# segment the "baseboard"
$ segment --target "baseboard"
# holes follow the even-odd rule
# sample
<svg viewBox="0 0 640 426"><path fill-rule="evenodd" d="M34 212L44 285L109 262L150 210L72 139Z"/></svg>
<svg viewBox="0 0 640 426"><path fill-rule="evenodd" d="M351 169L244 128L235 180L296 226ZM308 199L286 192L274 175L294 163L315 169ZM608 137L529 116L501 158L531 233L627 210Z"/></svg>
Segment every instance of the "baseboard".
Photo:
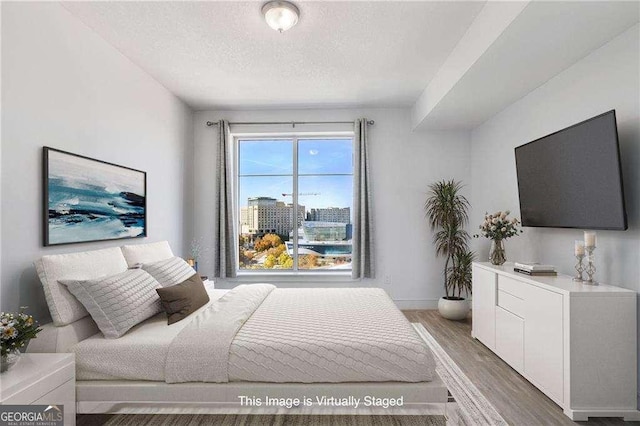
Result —
<svg viewBox="0 0 640 426"><path fill-rule="evenodd" d="M402 310L423 309L437 309L439 299L417 299L419 300L411 299L394 299L394 302L398 308Z"/></svg>

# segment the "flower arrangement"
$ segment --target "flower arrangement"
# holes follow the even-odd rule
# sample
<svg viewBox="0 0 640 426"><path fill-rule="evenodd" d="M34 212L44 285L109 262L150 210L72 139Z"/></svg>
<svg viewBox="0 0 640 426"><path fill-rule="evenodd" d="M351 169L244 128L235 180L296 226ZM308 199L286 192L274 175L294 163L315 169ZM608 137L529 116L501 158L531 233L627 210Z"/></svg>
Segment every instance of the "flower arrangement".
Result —
<svg viewBox="0 0 640 426"><path fill-rule="evenodd" d="M473 235L475 238L482 236L495 241L498 240L503 240L517 235L523 232L523 231L517 227L520 225L520 221L516 218L509 219L510 210L503 211L499 211L493 214L485 213L484 222L479 226L480 234Z"/></svg>
<svg viewBox="0 0 640 426"><path fill-rule="evenodd" d="M1 349L1 356L5 358L8 354L25 346L28 341L36 336L41 330L32 316L24 313L26 307L21 307L19 313L0 313L0 327Z"/></svg>

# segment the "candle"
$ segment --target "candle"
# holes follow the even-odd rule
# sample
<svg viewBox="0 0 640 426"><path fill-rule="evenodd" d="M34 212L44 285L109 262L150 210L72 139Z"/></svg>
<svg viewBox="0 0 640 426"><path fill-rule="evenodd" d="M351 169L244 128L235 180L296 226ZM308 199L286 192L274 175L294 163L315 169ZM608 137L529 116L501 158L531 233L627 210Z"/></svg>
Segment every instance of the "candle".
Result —
<svg viewBox="0 0 640 426"><path fill-rule="evenodd" d="M596 233L591 231L585 231L584 234L584 242L586 247L595 247L596 245Z"/></svg>
<svg viewBox="0 0 640 426"><path fill-rule="evenodd" d="M585 245L584 241L580 240L575 240L575 255L578 256L584 256L585 254Z"/></svg>

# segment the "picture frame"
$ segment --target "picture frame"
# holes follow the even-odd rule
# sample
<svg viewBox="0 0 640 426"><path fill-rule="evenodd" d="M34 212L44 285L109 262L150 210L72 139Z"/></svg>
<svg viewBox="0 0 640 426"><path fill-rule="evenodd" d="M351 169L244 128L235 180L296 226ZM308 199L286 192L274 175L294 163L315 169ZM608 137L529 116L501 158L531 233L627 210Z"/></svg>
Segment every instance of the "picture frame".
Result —
<svg viewBox="0 0 640 426"><path fill-rule="evenodd" d="M45 146L43 152L43 234L44 246L48 246L147 237L147 172Z"/></svg>

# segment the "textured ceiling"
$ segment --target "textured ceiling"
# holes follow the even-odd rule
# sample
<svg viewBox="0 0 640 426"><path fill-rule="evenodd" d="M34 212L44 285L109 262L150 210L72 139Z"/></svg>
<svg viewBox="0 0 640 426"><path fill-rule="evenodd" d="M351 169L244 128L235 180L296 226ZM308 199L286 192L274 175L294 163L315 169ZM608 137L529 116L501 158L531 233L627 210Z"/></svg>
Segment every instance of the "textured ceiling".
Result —
<svg viewBox="0 0 640 426"><path fill-rule="evenodd" d="M256 108L298 106L373 106L412 105L437 71L483 6L484 2L391 2L383 1L315 2L295 1L302 13L298 26L281 35L267 26L260 13L262 2L63 2L67 9L171 91L195 109L228 108Z"/></svg>

